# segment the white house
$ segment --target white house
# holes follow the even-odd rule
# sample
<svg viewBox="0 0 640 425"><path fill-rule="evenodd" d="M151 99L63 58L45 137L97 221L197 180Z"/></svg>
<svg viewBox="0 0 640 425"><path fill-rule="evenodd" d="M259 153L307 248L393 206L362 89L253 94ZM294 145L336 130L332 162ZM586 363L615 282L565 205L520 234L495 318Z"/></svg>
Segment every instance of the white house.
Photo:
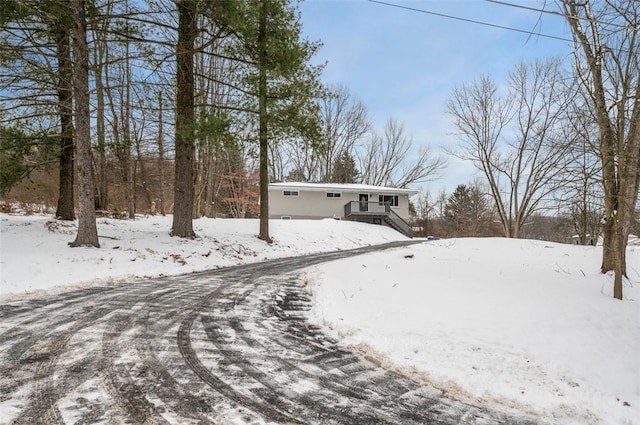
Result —
<svg viewBox="0 0 640 425"><path fill-rule="evenodd" d="M270 218L293 219L316 219L327 218L346 219L390 226L403 233L410 235L411 231L410 226L406 223L409 218L409 198L419 192L413 190L357 184L311 183L301 182L269 183L269 204Z"/></svg>

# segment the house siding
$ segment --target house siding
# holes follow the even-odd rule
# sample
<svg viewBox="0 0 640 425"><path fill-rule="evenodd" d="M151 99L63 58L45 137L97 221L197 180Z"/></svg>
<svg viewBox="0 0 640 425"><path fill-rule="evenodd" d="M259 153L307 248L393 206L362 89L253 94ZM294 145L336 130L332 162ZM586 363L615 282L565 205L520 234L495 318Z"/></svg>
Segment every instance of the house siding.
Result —
<svg viewBox="0 0 640 425"><path fill-rule="evenodd" d="M344 205L350 202L359 200L359 194L364 193L369 194L369 201L378 203L378 195L398 195L398 207L391 207L404 220L409 220L409 195L405 193L399 193L391 191L355 191L327 188L326 190L291 187L269 187L270 218L278 219L284 217L289 217L293 219L305 219L344 218ZM342 193L342 198L326 198L326 192L338 192ZM297 197L284 196L284 190L295 190L299 192Z"/></svg>
<svg viewBox="0 0 640 425"><path fill-rule="evenodd" d="M283 195L284 189L270 189L269 193L270 207L270 218L279 218L282 216L289 216L293 219L308 218L330 218L335 216L340 217L344 217L344 205L351 200L357 200L357 195L342 192L342 198L326 198L326 191L314 191L298 189L299 196L295 197L287 197Z"/></svg>

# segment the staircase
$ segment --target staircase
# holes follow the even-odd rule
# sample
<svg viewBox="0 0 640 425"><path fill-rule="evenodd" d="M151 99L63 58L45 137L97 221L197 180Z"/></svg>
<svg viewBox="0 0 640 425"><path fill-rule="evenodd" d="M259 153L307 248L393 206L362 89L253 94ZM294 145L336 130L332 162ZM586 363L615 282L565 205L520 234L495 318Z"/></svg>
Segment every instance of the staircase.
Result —
<svg viewBox="0 0 640 425"><path fill-rule="evenodd" d="M375 224L383 224L403 234L408 237L412 237L412 231L411 226L392 210L390 204L386 203L382 205L378 202L368 202L352 201L344 205L344 217L350 220Z"/></svg>

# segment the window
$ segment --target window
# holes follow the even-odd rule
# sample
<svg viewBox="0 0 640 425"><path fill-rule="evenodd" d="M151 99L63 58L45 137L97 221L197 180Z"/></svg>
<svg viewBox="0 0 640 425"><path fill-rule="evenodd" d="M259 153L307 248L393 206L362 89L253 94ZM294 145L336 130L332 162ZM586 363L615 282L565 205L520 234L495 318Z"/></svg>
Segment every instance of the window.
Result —
<svg viewBox="0 0 640 425"><path fill-rule="evenodd" d="M291 216L281 216L281 219L284 220L291 220Z"/></svg>
<svg viewBox="0 0 640 425"><path fill-rule="evenodd" d="M398 195L379 195L379 205L382 206L388 203L391 207L398 207L399 205L398 199Z"/></svg>
<svg viewBox="0 0 640 425"><path fill-rule="evenodd" d="M326 195L327 198L338 199L342 198L342 196L340 192L327 192Z"/></svg>
<svg viewBox="0 0 640 425"><path fill-rule="evenodd" d="M283 196L288 197L297 197L299 196L299 192L296 190L283 190Z"/></svg>

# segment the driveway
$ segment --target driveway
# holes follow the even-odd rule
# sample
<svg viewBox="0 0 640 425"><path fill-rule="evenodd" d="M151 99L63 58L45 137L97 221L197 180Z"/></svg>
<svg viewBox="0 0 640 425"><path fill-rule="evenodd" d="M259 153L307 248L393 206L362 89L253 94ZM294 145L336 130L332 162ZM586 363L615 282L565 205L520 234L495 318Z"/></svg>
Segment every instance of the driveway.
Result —
<svg viewBox="0 0 640 425"><path fill-rule="evenodd" d="M384 370L339 345L305 320L305 313L312 299L300 278L304 268L318 263L407 244L407 242L265 262L201 273L87 289L41 299L7 303L0 306L0 422L14 420L16 424L258 424L534 424L534 420L521 414L507 415L451 399L437 389Z"/></svg>

